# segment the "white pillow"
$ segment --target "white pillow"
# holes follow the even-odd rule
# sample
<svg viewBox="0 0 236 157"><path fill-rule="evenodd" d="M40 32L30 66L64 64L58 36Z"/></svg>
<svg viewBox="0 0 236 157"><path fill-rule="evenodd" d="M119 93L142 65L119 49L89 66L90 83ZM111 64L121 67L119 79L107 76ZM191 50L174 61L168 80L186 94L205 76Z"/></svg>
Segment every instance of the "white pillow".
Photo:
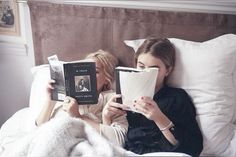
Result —
<svg viewBox="0 0 236 157"><path fill-rule="evenodd" d="M186 90L192 98L196 108L198 122L203 134L204 142L204 149L202 153L204 155L222 155L227 148L234 134L234 127L233 121L235 120L236 102L235 84L234 80L236 65L236 35L232 34L227 34L211 40L203 42L195 42L172 38L168 39L175 45L176 51L176 65L169 79L168 83L173 86L182 88ZM135 52L140 44L140 43L134 47ZM138 41L143 42L143 39Z"/></svg>
<svg viewBox="0 0 236 157"><path fill-rule="evenodd" d="M235 91L234 92L235 94L236 95L236 67L234 71L234 89ZM236 107L235 107L235 113L234 113L234 124L236 125ZM236 96L235 97L236 97ZM235 98L236 99L236 98Z"/></svg>
<svg viewBox="0 0 236 157"><path fill-rule="evenodd" d="M34 118L35 119L39 114L44 104L44 102L46 99L46 88L47 84L50 79L50 73L49 66L48 64L44 64L42 65L36 66L32 68L31 67L31 72L33 76L33 81L31 86L30 99L29 106L31 110L32 118Z"/></svg>
<svg viewBox="0 0 236 157"><path fill-rule="evenodd" d="M138 49L142 44L145 40L146 39L139 39L135 40L124 40L125 44L133 48L136 53Z"/></svg>

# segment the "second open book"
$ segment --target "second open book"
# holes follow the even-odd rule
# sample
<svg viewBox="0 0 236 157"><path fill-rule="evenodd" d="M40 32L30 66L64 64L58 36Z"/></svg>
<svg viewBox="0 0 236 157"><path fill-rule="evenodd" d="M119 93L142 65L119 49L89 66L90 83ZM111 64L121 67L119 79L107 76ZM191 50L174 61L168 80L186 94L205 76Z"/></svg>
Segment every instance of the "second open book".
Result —
<svg viewBox="0 0 236 157"><path fill-rule="evenodd" d="M137 100L144 96L147 96L153 98L155 90L156 83L158 72L158 68L147 68L143 70L134 68L124 67L117 67L116 70L116 93L122 95L122 98L117 100L120 103L124 104L125 106L124 108L127 110L135 111L135 108L133 108L132 103L135 100Z"/></svg>
<svg viewBox="0 0 236 157"><path fill-rule="evenodd" d="M55 80L55 83L53 85L54 89L52 91L52 100L60 101L64 101L65 96L70 96L76 99L79 105L80 104L96 104L98 101L97 83L96 80L96 69L95 62L90 60L82 60L71 62L65 62L59 61L56 55L55 55L48 57L48 58L50 66L50 71L51 79Z"/></svg>

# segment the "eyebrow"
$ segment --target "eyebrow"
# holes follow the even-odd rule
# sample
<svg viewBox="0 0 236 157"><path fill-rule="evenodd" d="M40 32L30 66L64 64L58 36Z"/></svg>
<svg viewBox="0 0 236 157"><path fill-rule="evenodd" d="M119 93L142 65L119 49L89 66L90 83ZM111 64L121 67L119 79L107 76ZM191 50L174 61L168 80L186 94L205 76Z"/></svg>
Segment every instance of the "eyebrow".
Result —
<svg viewBox="0 0 236 157"><path fill-rule="evenodd" d="M143 65L145 64L139 61L138 62L138 63Z"/></svg>
<svg viewBox="0 0 236 157"><path fill-rule="evenodd" d="M147 66L150 68L159 68L159 66L155 65L151 66Z"/></svg>

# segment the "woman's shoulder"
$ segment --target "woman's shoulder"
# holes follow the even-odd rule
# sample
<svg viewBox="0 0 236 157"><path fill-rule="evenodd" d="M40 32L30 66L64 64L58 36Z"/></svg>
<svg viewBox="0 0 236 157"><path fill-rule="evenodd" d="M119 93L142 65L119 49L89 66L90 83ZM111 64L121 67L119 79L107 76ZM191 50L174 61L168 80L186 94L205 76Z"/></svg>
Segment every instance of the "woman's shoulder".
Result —
<svg viewBox="0 0 236 157"><path fill-rule="evenodd" d="M172 94L171 95L179 97L180 96L185 96L189 97L188 93L182 88L174 87L166 86L164 87L168 94Z"/></svg>
<svg viewBox="0 0 236 157"><path fill-rule="evenodd" d="M193 105L193 103L192 99L188 93L187 92L187 91L181 88L175 87L166 86L165 89L166 87L165 91L167 92L165 92L167 97L170 99L171 99L177 104L179 103L180 104L182 105L180 106L185 105L189 105L189 104ZM176 105L177 108L178 105Z"/></svg>
<svg viewBox="0 0 236 157"><path fill-rule="evenodd" d="M116 93L112 90L106 90L108 91L103 91L100 93L100 97L102 97L102 98L106 103L112 96L113 95Z"/></svg>
<svg viewBox="0 0 236 157"><path fill-rule="evenodd" d="M195 109L192 99L188 93L184 89L175 87L165 87L168 88L169 97L173 97L171 99L175 102L173 107L178 110L188 110L188 111L192 110L195 115Z"/></svg>

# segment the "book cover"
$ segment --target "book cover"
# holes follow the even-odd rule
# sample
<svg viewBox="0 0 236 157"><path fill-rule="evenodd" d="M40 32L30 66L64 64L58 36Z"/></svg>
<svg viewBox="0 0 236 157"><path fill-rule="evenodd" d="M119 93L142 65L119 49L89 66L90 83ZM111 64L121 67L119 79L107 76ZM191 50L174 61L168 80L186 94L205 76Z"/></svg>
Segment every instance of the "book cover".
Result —
<svg viewBox="0 0 236 157"><path fill-rule="evenodd" d="M80 62L76 63L70 63L64 64L65 85L66 89L66 95L70 96L74 98L78 101L79 104L96 104L98 101L97 85L96 80L96 69L95 62Z"/></svg>
<svg viewBox="0 0 236 157"><path fill-rule="evenodd" d="M128 110L136 111L135 110L131 105L133 101L139 99L143 96L147 96L152 98L154 96L156 81L158 73L158 68L148 68L143 70L134 68L124 67L117 67L116 70L116 93L122 95L121 99L117 99L117 102L122 103L127 107L124 107Z"/></svg>
<svg viewBox="0 0 236 157"><path fill-rule="evenodd" d="M77 100L78 104L97 104L98 100L97 84L96 79L96 67L95 62L83 61L83 60L76 62L63 62L59 61L57 57L53 56L49 57L48 58L50 66L50 70L51 78L55 80L55 84L53 84L54 88L52 92L52 100L60 101L64 101L65 96L69 96L74 98Z"/></svg>

